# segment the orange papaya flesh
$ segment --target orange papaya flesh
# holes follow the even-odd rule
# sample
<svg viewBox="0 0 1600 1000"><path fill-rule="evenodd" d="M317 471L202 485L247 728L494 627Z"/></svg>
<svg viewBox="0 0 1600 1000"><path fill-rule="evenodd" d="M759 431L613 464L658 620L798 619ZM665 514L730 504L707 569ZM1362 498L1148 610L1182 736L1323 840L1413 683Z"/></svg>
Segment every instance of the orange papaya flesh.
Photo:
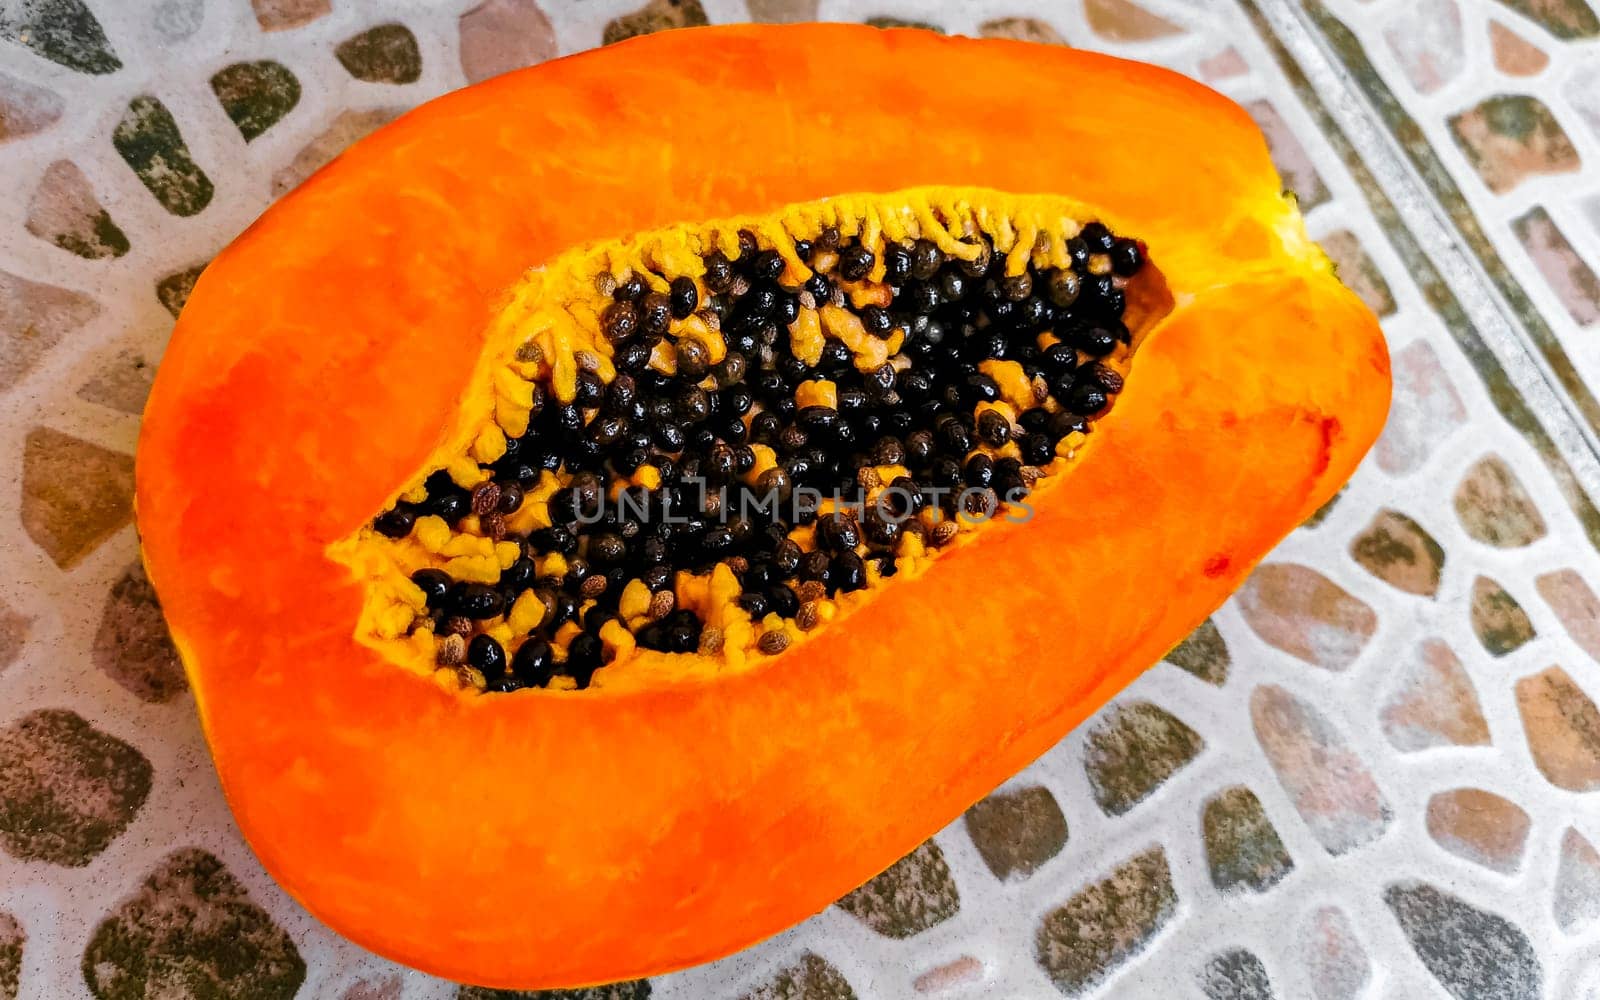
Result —
<svg viewBox="0 0 1600 1000"><path fill-rule="evenodd" d="M153 389L139 448L137 502L145 558L192 681L208 741L234 815L270 873L315 914L366 947L438 975L503 987L571 986L652 974L721 956L801 920L888 865L1085 718L1213 610L1273 544L1342 485L1383 424L1389 395L1387 355L1374 318L1337 281L1281 191L1258 132L1238 107L1175 74L1086 53L844 26L744 27L657 35L515 73L428 104L357 145L269 211L206 269L179 323ZM942 510L935 498L888 542L872 512L789 524L765 546L706 547L709 519L681 562L640 562L644 524L577 524L578 548L550 529L581 505L663 493L689 454L750 490L803 485L782 460L816 447L836 487L850 474L862 499L881 498L899 476L930 487L934 463L880 462L924 429L962 473L980 454L1026 491L1013 510L999 493ZM937 429L925 419L909 371L957 382ZM606 406L621 373L675 409ZM616 457L610 418L650 426L651 440ZM968 265L974 302L943 287L931 313L927 284ZM961 357L928 351L922 314L940 323ZM1014 312L1040 289L1049 323L1022 329ZM908 276L926 242L941 254L931 280ZM876 426L850 415L874 378ZM795 551L828 572L782 575Z"/></svg>

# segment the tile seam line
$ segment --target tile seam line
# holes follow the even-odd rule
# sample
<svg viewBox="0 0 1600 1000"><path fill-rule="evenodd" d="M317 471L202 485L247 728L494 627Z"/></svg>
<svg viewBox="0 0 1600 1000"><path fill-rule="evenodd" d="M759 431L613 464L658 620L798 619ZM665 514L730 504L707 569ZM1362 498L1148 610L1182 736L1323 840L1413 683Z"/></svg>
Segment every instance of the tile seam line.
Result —
<svg viewBox="0 0 1600 1000"><path fill-rule="evenodd" d="M1435 195L1400 151L1395 138L1347 71L1324 47L1324 42L1289 0L1257 0L1257 9L1285 49L1319 93L1325 109L1386 190L1397 214L1457 297L1468 318L1517 391L1524 397L1590 497L1600 497L1600 442L1575 412L1577 405L1559 385L1559 381L1525 331L1511 316L1509 307L1478 259L1462 248L1464 240Z"/></svg>

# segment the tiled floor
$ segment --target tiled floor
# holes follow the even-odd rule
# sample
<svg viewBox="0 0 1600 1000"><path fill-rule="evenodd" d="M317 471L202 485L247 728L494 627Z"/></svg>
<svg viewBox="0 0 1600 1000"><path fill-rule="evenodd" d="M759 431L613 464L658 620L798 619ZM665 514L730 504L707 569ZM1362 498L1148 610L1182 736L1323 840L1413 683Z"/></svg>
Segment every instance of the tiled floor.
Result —
<svg viewBox="0 0 1600 1000"><path fill-rule="evenodd" d="M893 0L436 0L34 0L0 5L0 450L15 471L0 503L0 867L0 997L475 998L498 995L410 974L344 942L314 922L266 878L231 824L208 763L183 678L136 560L130 494L138 414L172 322L204 262L265 205L352 141L420 100L511 68L645 31L712 20L856 19L1079 45L1162 63L1205 80L1245 105L1265 129L1284 178L1347 280L1383 318L1395 358L1396 406L1383 439L1344 494L1288 540L1213 619L1089 724L872 883L804 925L724 962L655 980L548 997L803 1000L913 997L1600 998L1600 474L1600 63L1600 17L1582 0L965 0L940 4Z"/></svg>

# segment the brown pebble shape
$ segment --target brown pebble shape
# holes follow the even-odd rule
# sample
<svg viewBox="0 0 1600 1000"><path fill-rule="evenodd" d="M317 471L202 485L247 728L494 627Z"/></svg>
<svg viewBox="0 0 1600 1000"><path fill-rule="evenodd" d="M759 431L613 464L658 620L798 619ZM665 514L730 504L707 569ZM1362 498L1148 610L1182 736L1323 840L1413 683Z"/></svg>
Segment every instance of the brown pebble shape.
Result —
<svg viewBox="0 0 1600 1000"><path fill-rule="evenodd" d="M172 642L153 587L148 580L141 564L135 563L114 584L104 606L91 653L95 666L143 701L158 703L170 701L187 688L183 668Z"/></svg>
<svg viewBox="0 0 1600 1000"><path fill-rule="evenodd" d="M24 928L14 916L4 911L0 911L0 1000L17 1000L20 988L23 952L27 937Z"/></svg>
<svg viewBox="0 0 1600 1000"><path fill-rule="evenodd" d="M1256 796L1248 787L1236 786L1219 792L1205 803L1202 814L1202 830L1212 882L1220 892L1248 891L1263 892L1279 882L1292 871L1295 864Z"/></svg>
<svg viewBox="0 0 1600 1000"><path fill-rule="evenodd" d="M646 4L630 12L614 18L606 24L602 32L602 44L612 44L626 39L667 29L706 25L710 22L699 0L650 0Z"/></svg>
<svg viewBox="0 0 1600 1000"><path fill-rule="evenodd" d="M1437 593L1445 559L1444 551L1437 541L1411 517L1394 510L1383 508L1351 543L1350 551L1353 558L1375 577L1404 592L1431 598Z"/></svg>
<svg viewBox="0 0 1600 1000"><path fill-rule="evenodd" d="M1062 850L1068 839L1068 824L1054 796L1044 786L1032 786L1012 791L997 791L969 808L964 817L966 830L991 873L1000 880L1030 875Z"/></svg>
<svg viewBox="0 0 1600 1000"><path fill-rule="evenodd" d="M58 160L47 168L30 201L25 226L28 232L60 248L85 259L96 260L119 257L127 253L132 244L106 211L82 170L70 160Z"/></svg>
<svg viewBox="0 0 1600 1000"><path fill-rule="evenodd" d="M1369 606L1314 569L1294 563L1270 563L1257 568L1234 599L1246 622L1265 642L1309 664L1331 670L1344 670L1355 661L1377 628L1377 616Z"/></svg>
<svg viewBox="0 0 1600 1000"><path fill-rule="evenodd" d="M1207 683L1220 686L1225 682L1231 665L1231 658L1227 645L1213 621L1208 618L1165 657L1165 661L1184 670Z"/></svg>
<svg viewBox="0 0 1600 1000"><path fill-rule="evenodd" d="M392 84L408 84L420 79L422 68L421 52L415 35L408 27L396 22L374 27L349 38L336 48L335 56L350 75L363 82Z"/></svg>
<svg viewBox="0 0 1600 1000"><path fill-rule="evenodd" d="M1447 851L1473 862L1503 873L1513 873L1520 864L1531 823L1529 815L1514 802L1486 790L1474 788L1460 788L1437 793L1428 800L1425 823L1432 839Z"/></svg>
<svg viewBox="0 0 1600 1000"><path fill-rule="evenodd" d="M1199 754L1205 744L1200 735L1169 712L1151 703L1141 702L1113 705L1090 729L1085 742L1084 756L1085 768L1096 801L1108 815L1121 815L1146 798Z"/></svg>
<svg viewBox="0 0 1600 1000"><path fill-rule="evenodd" d="M1526 738L1536 766L1551 784L1570 791L1585 792L1600 790L1600 708L1566 671L1553 665L1541 673L1521 679L1516 683L1516 696Z"/></svg>
<svg viewBox="0 0 1600 1000"><path fill-rule="evenodd" d="M95 928L80 965L86 985L98 1000L117 1000L161 996L249 1000L292 1000L306 977L306 966L293 941L251 897L217 857L197 848L184 848L169 855Z"/></svg>
<svg viewBox="0 0 1600 1000"><path fill-rule="evenodd" d="M1101 879L1084 887L1063 905L1046 914L1035 935L1035 956L1046 974L1065 995L1074 996L1085 993L1139 953L1177 912L1178 899L1164 851L1158 846L1134 856Z"/></svg>
<svg viewBox="0 0 1600 1000"><path fill-rule="evenodd" d="M460 16L459 27L461 65L468 82L475 83L521 67L535 64L556 57L558 50L554 28L548 16L534 0L485 0Z"/></svg>
<svg viewBox="0 0 1600 1000"><path fill-rule="evenodd" d="M0 144L48 129L59 120L65 108L65 102L53 92L0 72Z"/></svg>
<svg viewBox="0 0 1600 1000"><path fill-rule="evenodd" d="M1498 455L1488 455L1473 465L1460 482L1454 496L1455 509L1468 535L1482 543L1501 548L1514 548L1529 545L1546 535L1546 525L1538 509L1510 467Z"/></svg>
<svg viewBox="0 0 1600 1000"><path fill-rule="evenodd" d="M132 521L133 458L48 428L34 428L25 439L22 468L21 517L24 530L63 570L74 565Z"/></svg>
<svg viewBox="0 0 1600 1000"><path fill-rule="evenodd" d="M1490 734L1475 690L1459 659L1444 640L1430 639L1418 644L1398 670L1399 676L1395 689L1381 710L1380 721L1389 742L1401 751L1411 752L1452 745L1488 745Z"/></svg>
<svg viewBox="0 0 1600 1000"><path fill-rule="evenodd" d="M892 938L908 938L950 919L959 911L959 895L942 851L931 838L873 879L840 899L836 906L881 935Z"/></svg>
<svg viewBox="0 0 1600 1000"><path fill-rule="evenodd" d="M1475 578L1471 593L1470 622L1474 633L1488 652L1494 656L1503 656L1519 648L1534 637L1535 629L1521 605L1495 581L1483 576Z"/></svg>
<svg viewBox="0 0 1600 1000"><path fill-rule="evenodd" d="M0 673L19 659L32 628L33 620L30 616L19 613L0 599Z"/></svg>
<svg viewBox="0 0 1600 1000"><path fill-rule="evenodd" d="M756 22L765 23L800 23L818 20L820 0L746 0L751 19Z"/></svg>
<svg viewBox="0 0 1600 1000"><path fill-rule="evenodd" d="M29 713L0 730L0 847L17 859L77 867L86 865L124 831L144 803L151 788L152 766L134 746L93 727L74 712L58 709L42 709Z"/></svg>
<svg viewBox="0 0 1600 1000"><path fill-rule="evenodd" d="M77 397L93 403L137 416L142 413L152 385L155 367L142 353L131 350L122 350L101 362L92 375L77 390Z"/></svg>
<svg viewBox="0 0 1600 1000"><path fill-rule="evenodd" d="M1086 0L1084 9L1091 30L1102 37L1114 42L1134 42L1147 41L1181 33L1183 28L1129 0Z"/></svg>
<svg viewBox="0 0 1600 1000"><path fill-rule="evenodd" d="M1573 172L1581 168L1580 158L1570 139L1545 104L1530 95L1501 94L1486 99L1474 107L1450 117L1449 124L1453 138L1491 191L1499 195L1510 191L1532 176Z"/></svg>
<svg viewBox="0 0 1600 1000"><path fill-rule="evenodd" d="M801 955L798 961L781 969L758 987L742 995L739 1000L856 1000L857 995L841 972L823 958L810 951Z"/></svg>
<svg viewBox="0 0 1600 1000"><path fill-rule="evenodd" d="M0 391L9 390L34 370L37 366L64 337L74 334L100 314L101 306L84 294L0 271L0 349Z"/></svg>
<svg viewBox="0 0 1600 1000"><path fill-rule="evenodd" d="M1328 719L1302 700L1277 685L1261 685L1252 694L1250 708L1255 735L1283 787L1309 829L1331 855L1341 855L1380 837L1389 824L1393 813L1365 763Z"/></svg>

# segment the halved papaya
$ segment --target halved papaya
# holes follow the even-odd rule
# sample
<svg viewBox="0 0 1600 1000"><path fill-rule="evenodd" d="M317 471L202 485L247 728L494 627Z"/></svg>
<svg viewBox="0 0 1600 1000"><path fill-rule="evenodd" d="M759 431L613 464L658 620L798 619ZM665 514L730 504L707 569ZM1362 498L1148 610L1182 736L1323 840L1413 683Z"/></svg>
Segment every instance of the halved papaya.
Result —
<svg viewBox="0 0 1600 1000"><path fill-rule="evenodd" d="M205 270L172 337L148 406L138 458L137 505L145 558L189 673L214 759L238 823L270 872L314 914L364 946L437 975L500 987L572 986L657 973L724 955L795 923L881 870L1051 745L1204 619L1276 541L1335 492L1381 429L1390 395L1386 349L1374 318L1337 280L1283 193L1259 133L1239 107L1176 74L1085 52L846 26L739 27L664 33L514 73L427 104L360 143L271 209Z"/></svg>

